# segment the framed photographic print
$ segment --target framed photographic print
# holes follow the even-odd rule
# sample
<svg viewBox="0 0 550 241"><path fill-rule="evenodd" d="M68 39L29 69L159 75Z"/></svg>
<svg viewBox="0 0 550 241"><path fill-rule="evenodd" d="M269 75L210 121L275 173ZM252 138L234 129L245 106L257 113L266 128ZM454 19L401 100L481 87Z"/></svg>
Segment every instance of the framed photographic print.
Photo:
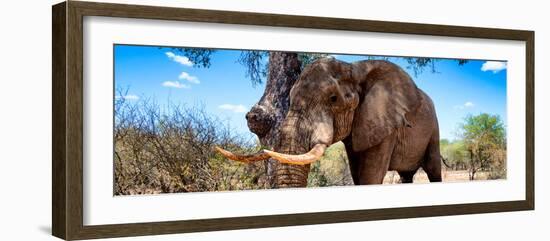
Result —
<svg viewBox="0 0 550 241"><path fill-rule="evenodd" d="M527 210L534 210L534 32L530 31L236 12L90 2L68 1L53 6L53 137L52 224L53 235L68 240L298 225Z"/></svg>

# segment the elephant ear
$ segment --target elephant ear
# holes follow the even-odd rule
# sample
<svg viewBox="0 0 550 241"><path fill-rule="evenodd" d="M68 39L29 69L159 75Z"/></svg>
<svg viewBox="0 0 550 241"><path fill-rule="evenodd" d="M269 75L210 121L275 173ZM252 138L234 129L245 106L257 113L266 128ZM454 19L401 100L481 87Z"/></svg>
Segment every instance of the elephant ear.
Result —
<svg viewBox="0 0 550 241"><path fill-rule="evenodd" d="M411 78L399 67L391 63L383 61L364 61L362 62L354 63L352 67L352 77L362 88L363 97L355 114L351 135L352 135L352 145L354 151L362 151L381 143L383 139L392 133L398 128L404 126L412 126L405 117L408 112L416 110L420 101L417 88Z"/></svg>

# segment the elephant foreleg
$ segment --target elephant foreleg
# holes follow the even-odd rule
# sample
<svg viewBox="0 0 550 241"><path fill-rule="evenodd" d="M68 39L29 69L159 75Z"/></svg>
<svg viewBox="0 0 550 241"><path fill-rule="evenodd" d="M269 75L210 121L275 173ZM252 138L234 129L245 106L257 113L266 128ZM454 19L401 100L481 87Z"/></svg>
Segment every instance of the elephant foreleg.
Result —
<svg viewBox="0 0 550 241"><path fill-rule="evenodd" d="M395 134L392 134L384 139L379 145L373 147L361 152L356 153L359 165L358 170L358 185L373 184L382 184L385 176L388 170L393 150L395 146L396 142Z"/></svg>
<svg viewBox="0 0 550 241"><path fill-rule="evenodd" d="M345 146L346 152L348 158L348 162L352 179L355 185L359 185L359 170L358 172L359 162L357 153L353 152L352 147L351 135L344 139L343 142Z"/></svg>

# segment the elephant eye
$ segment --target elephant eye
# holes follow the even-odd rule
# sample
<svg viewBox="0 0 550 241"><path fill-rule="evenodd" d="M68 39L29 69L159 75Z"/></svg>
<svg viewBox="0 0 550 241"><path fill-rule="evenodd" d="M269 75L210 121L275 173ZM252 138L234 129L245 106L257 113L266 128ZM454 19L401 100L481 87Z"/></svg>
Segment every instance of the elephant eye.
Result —
<svg viewBox="0 0 550 241"><path fill-rule="evenodd" d="M331 95L329 99L331 103L333 103L337 102L337 98L338 99L336 95L332 95L332 97Z"/></svg>

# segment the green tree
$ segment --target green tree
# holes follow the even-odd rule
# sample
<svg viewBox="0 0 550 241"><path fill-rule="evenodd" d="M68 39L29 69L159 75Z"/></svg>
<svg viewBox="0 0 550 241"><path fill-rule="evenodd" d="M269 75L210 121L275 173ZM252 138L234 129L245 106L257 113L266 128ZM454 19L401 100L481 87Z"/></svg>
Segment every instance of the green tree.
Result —
<svg viewBox="0 0 550 241"><path fill-rule="evenodd" d="M499 116L484 113L477 115L470 115L466 117L464 122L461 126L461 135L466 149L469 156L469 164L468 162L469 176L470 180L474 180L477 172L481 170L489 171L494 174L505 173L506 145L506 135L504 125ZM500 178L497 174L494 178Z"/></svg>
<svg viewBox="0 0 550 241"><path fill-rule="evenodd" d="M441 154L449 168L453 170L463 170L467 169L469 159L468 158L468 152L462 140L456 140L451 142L446 139L441 139L440 144Z"/></svg>

